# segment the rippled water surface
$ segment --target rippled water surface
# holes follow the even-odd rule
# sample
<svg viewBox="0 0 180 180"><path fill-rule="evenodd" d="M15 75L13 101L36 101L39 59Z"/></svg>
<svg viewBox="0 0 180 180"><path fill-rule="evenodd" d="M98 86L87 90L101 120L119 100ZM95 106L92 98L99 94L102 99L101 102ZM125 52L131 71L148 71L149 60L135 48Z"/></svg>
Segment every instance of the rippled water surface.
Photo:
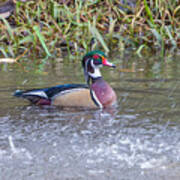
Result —
<svg viewBox="0 0 180 180"><path fill-rule="evenodd" d="M160 63L151 57L146 59L135 58L135 63L131 63L131 58L123 60L117 56L117 69L113 70L106 68L103 71L104 77L111 85L115 90L118 96L118 105L115 109L99 110L81 110L63 109L56 107L43 107L31 106L25 101L13 97L12 94L15 89L21 89L45 87L64 83L83 82L83 78L80 63L58 64L48 65L45 69L43 73L37 73L35 68L23 72L21 67L13 65L2 65L0 73L1 80L0 91L1 104L0 113L0 179L7 180L21 179L30 180L74 180L95 179L107 180L111 179L116 180L132 180L136 179L140 180L169 179L180 180L180 70L179 57L175 58L166 59L166 63Z"/></svg>

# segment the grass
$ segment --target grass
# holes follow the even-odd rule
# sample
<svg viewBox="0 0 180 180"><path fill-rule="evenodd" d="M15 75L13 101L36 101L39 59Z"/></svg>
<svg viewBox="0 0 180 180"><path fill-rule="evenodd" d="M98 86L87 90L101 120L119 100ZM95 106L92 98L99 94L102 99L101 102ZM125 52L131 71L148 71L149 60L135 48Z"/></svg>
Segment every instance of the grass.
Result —
<svg viewBox="0 0 180 180"><path fill-rule="evenodd" d="M7 19L1 18L0 23L0 47L1 57L15 57L27 50L26 56L43 57L53 57L62 56L64 53L73 56L79 56L92 49L91 42L93 38L98 42L93 47L102 49L107 53L110 51L124 51L127 49L140 56L149 53L160 53L163 57L167 52L176 53L180 47L180 6L178 2L174 0L138 0L134 8L122 3L118 0L108 0L104 1L98 0L89 0L85 1L77 0L73 1L53 0L41 0L33 1L34 0L25 2L16 1L16 6L14 14Z"/></svg>

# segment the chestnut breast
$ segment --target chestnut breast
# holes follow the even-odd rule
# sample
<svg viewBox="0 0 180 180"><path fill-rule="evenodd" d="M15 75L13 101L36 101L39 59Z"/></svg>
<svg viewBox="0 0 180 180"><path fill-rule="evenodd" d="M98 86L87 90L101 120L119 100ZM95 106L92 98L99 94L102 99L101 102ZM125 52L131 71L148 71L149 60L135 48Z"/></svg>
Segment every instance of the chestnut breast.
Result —
<svg viewBox="0 0 180 180"><path fill-rule="evenodd" d="M97 79L91 86L91 90L93 90L97 98L104 108L105 107L112 106L116 101L117 97L114 91L111 87L106 81L101 78L99 79Z"/></svg>

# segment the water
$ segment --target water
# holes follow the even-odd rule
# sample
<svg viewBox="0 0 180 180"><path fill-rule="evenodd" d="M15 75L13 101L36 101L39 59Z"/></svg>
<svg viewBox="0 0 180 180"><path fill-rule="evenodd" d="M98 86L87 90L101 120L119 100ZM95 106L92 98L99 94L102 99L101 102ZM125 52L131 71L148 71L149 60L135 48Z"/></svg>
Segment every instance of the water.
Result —
<svg viewBox="0 0 180 180"><path fill-rule="evenodd" d="M0 72L1 79L0 92L1 103L0 114L0 179L7 180L17 180L21 179L30 180L38 179L39 180L50 179L55 180L59 179L64 180L98 179L105 180L109 179L118 180L132 180L136 179L140 180L169 179L180 180L180 123L179 119L180 111L180 92L179 77L180 73L179 69L178 58L171 57L172 61L166 60L166 63L159 63L154 57L143 60L136 57L135 64L132 64L131 58L119 63L116 70L111 70L106 67L103 71L104 77L114 88L118 96L118 105L115 109L101 110L85 110L81 111L75 110L61 109L57 107L43 107L31 106L25 101L17 99L12 96L13 91L17 88L45 87L62 83L83 82L83 78L80 64L75 63L65 64L51 64L46 67L44 73L37 73L35 65L26 70L30 72L23 72L21 67L13 65L3 66L4 70Z"/></svg>

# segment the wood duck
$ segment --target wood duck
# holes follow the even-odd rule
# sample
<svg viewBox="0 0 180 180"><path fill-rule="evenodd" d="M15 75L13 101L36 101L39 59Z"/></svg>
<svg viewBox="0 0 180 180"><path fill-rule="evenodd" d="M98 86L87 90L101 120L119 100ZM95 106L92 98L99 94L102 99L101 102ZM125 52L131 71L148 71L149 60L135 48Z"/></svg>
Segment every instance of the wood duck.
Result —
<svg viewBox="0 0 180 180"><path fill-rule="evenodd" d="M63 107L72 107L95 108L105 108L113 105L116 101L116 95L114 91L110 86L103 78L101 75L99 68L103 66L114 67L116 66L107 60L105 55L103 52L96 50L97 51L92 51L88 53L83 57L82 62L82 66L84 70L84 76L87 84L70 84L58 85L53 87L41 89L35 89L23 91L17 90L14 94L14 96L23 98L27 99L32 103L38 105L57 105Z"/></svg>

